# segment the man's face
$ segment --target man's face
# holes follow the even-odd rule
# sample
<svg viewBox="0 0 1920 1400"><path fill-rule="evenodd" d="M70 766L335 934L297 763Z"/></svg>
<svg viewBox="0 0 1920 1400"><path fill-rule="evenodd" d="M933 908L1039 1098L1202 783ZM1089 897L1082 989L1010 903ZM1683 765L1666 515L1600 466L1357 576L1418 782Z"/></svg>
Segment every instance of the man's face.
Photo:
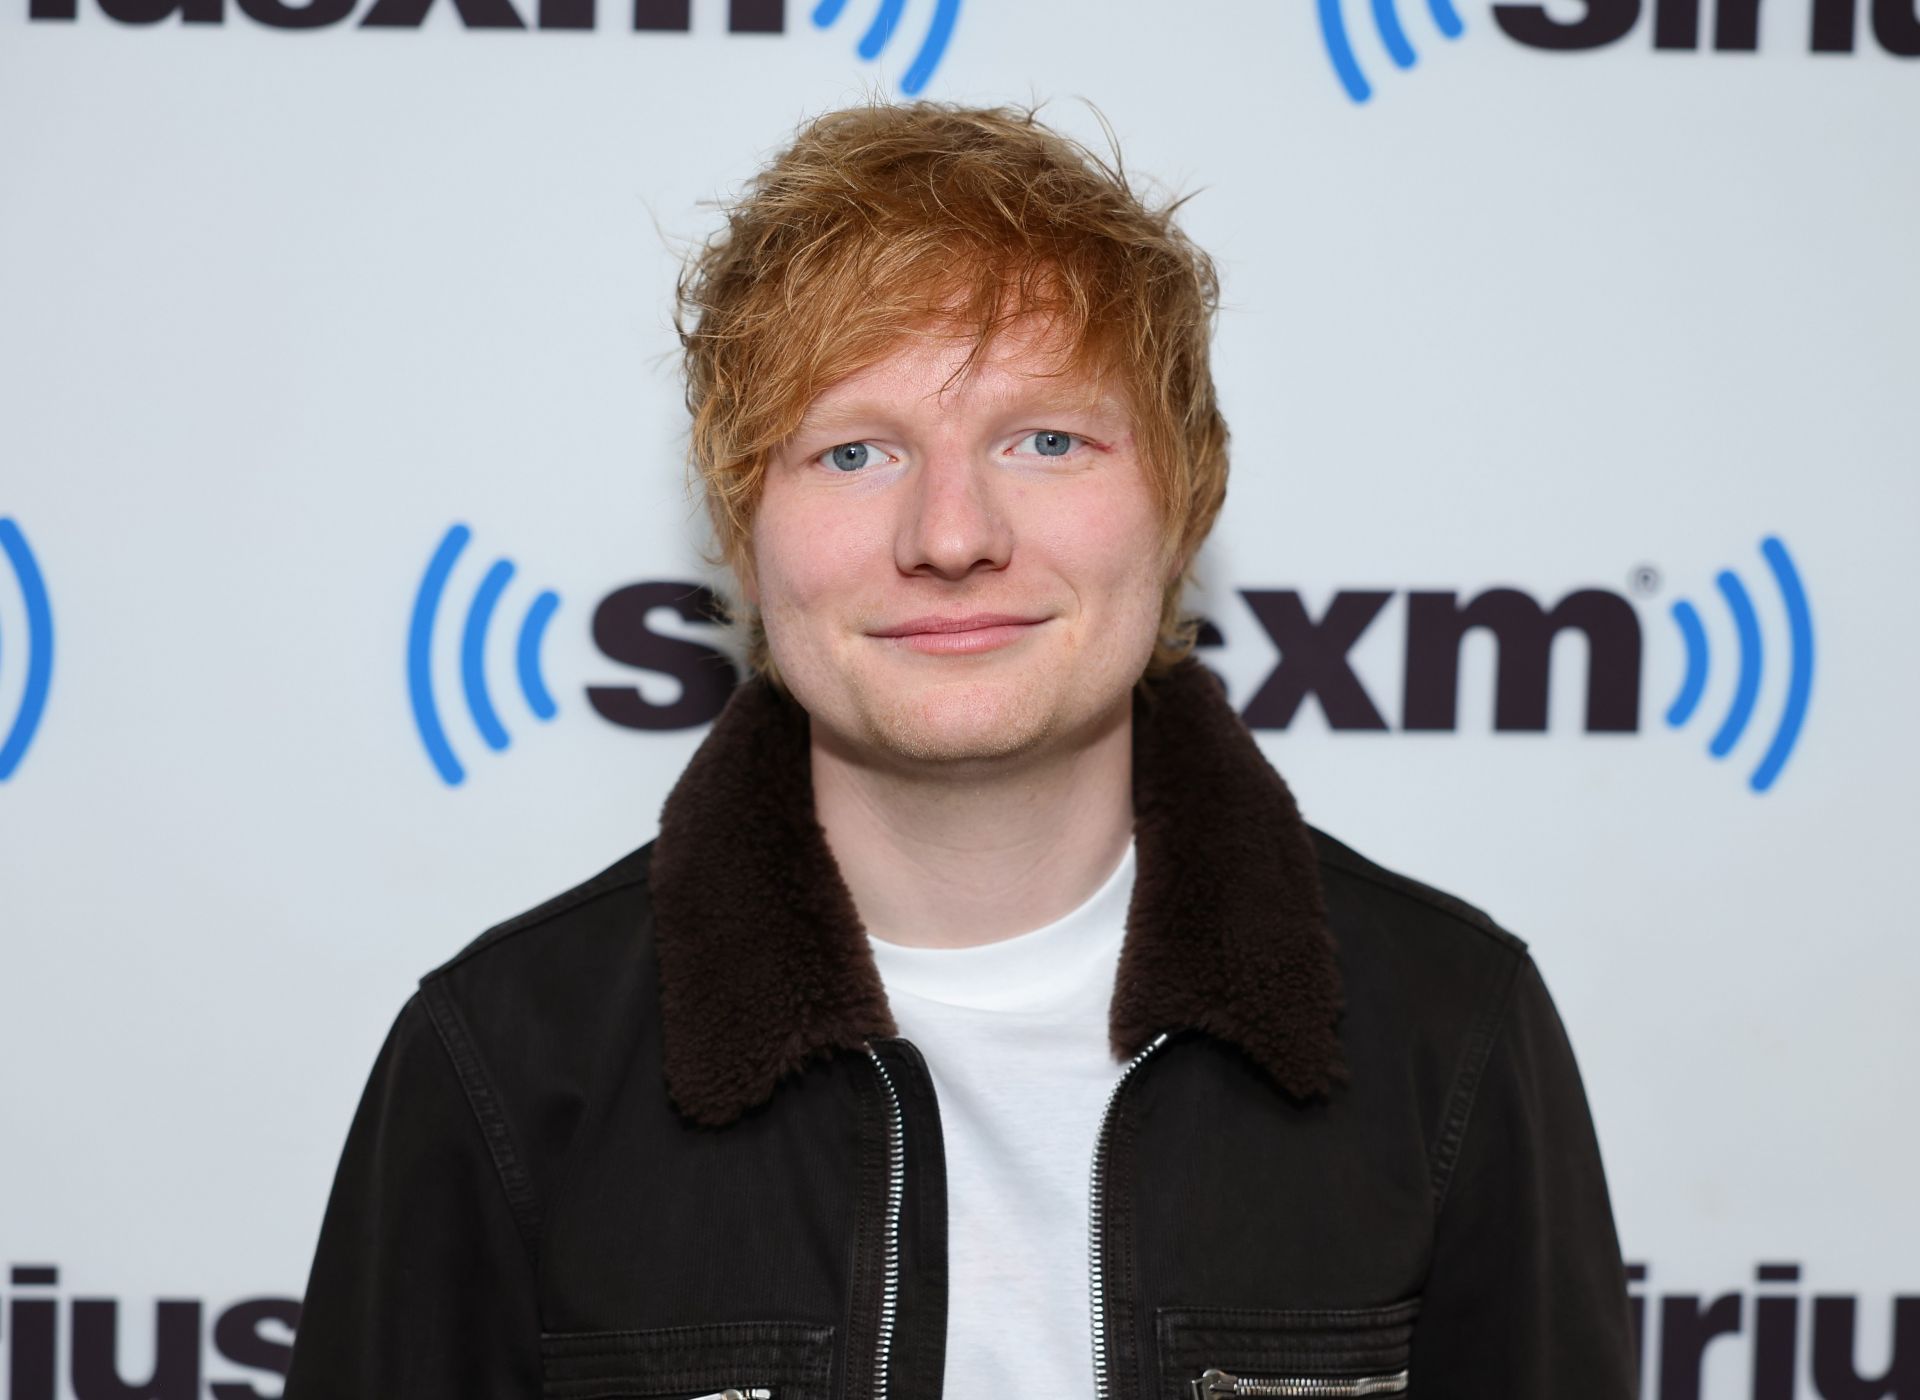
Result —
<svg viewBox="0 0 1920 1400"><path fill-rule="evenodd" d="M770 460L752 532L748 596L761 610L771 655L796 698L833 741L914 761L992 760L1044 749L1113 719L1152 654L1169 565L1162 565L1158 504L1138 453L1124 396L1078 375L1042 376L1058 359L1029 323L998 338L988 359L949 384L971 347L967 339L932 332L907 338L883 361L830 387L814 401L801 428Z"/></svg>

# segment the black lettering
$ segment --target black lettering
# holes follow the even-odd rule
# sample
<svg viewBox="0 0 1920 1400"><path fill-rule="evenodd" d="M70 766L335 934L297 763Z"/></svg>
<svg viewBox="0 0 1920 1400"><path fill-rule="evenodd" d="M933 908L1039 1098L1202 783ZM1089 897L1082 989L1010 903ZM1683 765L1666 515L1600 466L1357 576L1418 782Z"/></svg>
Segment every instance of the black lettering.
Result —
<svg viewBox="0 0 1920 1400"><path fill-rule="evenodd" d="M1644 1285L1648 1274L1647 1265L1629 1262L1624 1268L1629 1285L1630 1325L1633 1341L1635 1358L1634 1373L1636 1378L1643 1376L1645 1371L1645 1325L1646 1299L1644 1294L1635 1290L1637 1285Z"/></svg>
<svg viewBox="0 0 1920 1400"><path fill-rule="evenodd" d="M1243 718L1251 728L1285 729L1308 694L1316 696L1331 728L1338 730L1385 730L1386 723L1346 658L1356 641L1393 595L1387 591L1342 591L1336 594L1319 623L1312 622L1297 591L1242 590L1242 595L1280 653L1280 661L1244 709Z"/></svg>
<svg viewBox="0 0 1920 1400"><path fill-rule="evenodd" d="M110 18L122 24L144 25L157 23L178 14L184 23L219 24L223 18L223 0L99 0L101 11Z"/></svg>
<svg viewBox="0 0 1920 1400"><path fill-rule="evenodd" d="M728 30L735 33L783 33L785 29L785 0L728 0ZM642 31L664 31L687 32L691 30L691 0L634 0L634 29Z"/></svg>
<svg viewBox="0 0 1920 1400"><path fill-rule="evenodd" d="M292 1351L291 1337L299 1322L302 1304L294 1299L266 1297L242 1300L227 1308L216 1321L212 1339L219 1356L237 1365L257 1369L285 1379L289 1370ZM273 1400L278 1393L268 1394L247 1383L215 1382L209 1387L214 1400ZM289 1337L284 1341L261 1334L261 1327L269 1323L285 1329Z"/></svg>
<svg viewBox="0 0 1920 1400"><path fill-rule="evenodd" d="M1815 52L1833 52L1850 53L1854 51L1858 0L1813 0L1811 48Z"/></svg>
<svg viewBox="0 0 1920 1400"><path fill-rule="evenodd" d="M1494 723L1498 731L1544 731L1547 726L1550 653L1553 637L1568 626L1585 633L1588 643L1586 726L1587 732L1630 732L1638 729L1642 637L1637 615L1627 600L1605 590L1581 590L1568 594L1548 613L1526 592L1500 587L1481 594L1463 608L1451 592L1413 592L1409 596L1403 725L1409 731L1456 729L1460 644L1467 630L1482 626L1494 634L1498 647Z"/></svg>
<svg viewBox="0 0 1920 1400"><path fill-rule="evenodd" d="M1920 56L1920 6L1913 0L1873 0L1872 21L1875 37L1882 48L1888 53L1902 57Z"/></svg>
<svg viewBox="0 0 1920 1400"><path fill-rule="evenodd" d="M1758 47L1759 11L1760 0L1719 0L1716 12L1714 48L1719 51L1755 51Z"/></svg>
<svg viewBox="0 0 1920 1400"><path fill-rule="evenodd" d="M154 1364L150 1377L130 1384L119 1376L117 1357L117 1301L87 1298L72 1303L72 1387L77 1400L198 1400L200 1388L201 1306L197 1301L160 1301L157 1305Z"/></svg>
<svg viewBox="0 0 1920 1400"><path fill-rule="evenodd" d="M476 29L524 29L526 25L509 0L451 0L465 27ZM377 0L360 22L361 27L420 27L434 0Z"/></svg>
<svg viewBox="0 0 1920 1400"><path fill-rule="evenodd" d="M783 33L785 29L784 18L784 0L729 0L729 31L736 33Z"/></svg>
<svg viewBox="0 0 1920 1400"><path fill-rule="evenodd" d="M1657 0L1654 29L1654 47L1658 50L1696 50L1699 46L1699 0Z"/></svg>
<svg viewBox="0 0 1920 1400"><path fill-rule="evenodd" d="M53 1300L15 1296L9 1304L9 1397L13 1400L55 1400L57 1303ZM13 1266L10 1272L14 1287L57 1285L57 1269L53 1266Z"/></svg>
<svg viewBox="0 0 1920 1400"><path fill-rule="evenodd" d="M1742 1295L1730 1294L1717 1298L1711 1306L1702 1312L1698 1296L1674 1295L1662 1298L1659 1400L1699 1400L1705 1349L1717 1337L1740 1332Z"/></svg>
<svg viewBox="0 0 1920 1400"><path fill-rule="evenodd" d="M29 21L48 20L74 20L77 16L77 0L30 0L28 14Z"/></svg>
<svg viewBox="0 0 1920 1400"><path fill-rule="evenodd" d="M1797 1294L1762 1293L1756 1296L1752 1400L1794 1400L1797 1388L1797 1338L1799 1299ZM1793 1283L1799 1279L1799 1266L1789 1264L1761 1264L1757 1270L1757 1280L1763 1284Z"/></svg>
<svg viewBox="0 0 1920 1400"><path fill-rule="evenodd" d="M328 26L345 19L351 14L355 0L309 0L305 5L289 5L283 0L237 0L241 10L257 22L270 27L289 29L307 29Z"/></svg>
<svg viewBox="0 0 1920 1400"><path fill-rule="evenodd" d="M597 21L595 0L539 0L537 8L537 26L542 29L592 30Z"/></svg>
<svg viewBox="0 0 1920 1400"><path fill-rule="evenodd" d="M1895 1400L1920 1393L1920 1297L1896 1297L1892 1346L1887 1368L1874 1378L1861 1377L1855 1362L1856 1300L1853 1296L1818 1296L1813 1303L1812 1367L1814 1387L1823 1400Z"/></svg>
<svg viewBox="0 0 1920 1400"><path fill-rule="evenodd" d="M1552 50L1579 50L1600 47L1618 40L1630 32L1639 19L1641 0L1585 0L1586 13L1578 19L1568 22L1556 20L1542 4L1495 4L1493 13L1496 23L1512 40L1533 47Z"/></svg>
<svg viewBox="0 0 1920 1400"><path fill-rule="evenodd" d="M652 704L633 686L589 686L586 694L595 711L612 723L639 730L687 729L709 722L719 714L739 679L731 661L717 648L688 639L657 634L647 627L647 615L656 608L670 608L685 621L716 623L725 615L719 598L702 585L680 582L645 582L622 587L601 601L592 618L592 635L599 650L613 661L674 677L681 685L680 697L666 706Z"/></svg>

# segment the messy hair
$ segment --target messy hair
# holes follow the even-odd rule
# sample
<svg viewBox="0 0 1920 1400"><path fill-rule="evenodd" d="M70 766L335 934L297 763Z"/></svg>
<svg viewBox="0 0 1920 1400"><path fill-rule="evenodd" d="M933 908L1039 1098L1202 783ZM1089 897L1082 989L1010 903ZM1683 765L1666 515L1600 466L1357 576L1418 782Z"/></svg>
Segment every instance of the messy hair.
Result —
<svg viewBox="0 0 1920 1400"><path fill-rule="evenodd" d="M823 389L880 361L905 334L935 324L972 336L971 368L1009 325L1037 314L1065 348L1061 368L1109 378L1123 390L1161 512L1163 562L1183 566L1167 587L1149 676L1162 672L1192 649L1195 623L1179 614L1182 589L1225 496L1228 437L1209 368L1209 345L1220 294L1212 260L1173 222L1180 199L1150 204L1131 184L1115 147L1111 160L1038 122L1035 110L915 101L870 103L817 116L725 208L725 224L688 256L678 283L675 322L683 349L692 460L720 556L741 577L749 573L751 529L769 459ZM772 666L758 615L737 607L747 627L749 664L767 673Z"/></svg>

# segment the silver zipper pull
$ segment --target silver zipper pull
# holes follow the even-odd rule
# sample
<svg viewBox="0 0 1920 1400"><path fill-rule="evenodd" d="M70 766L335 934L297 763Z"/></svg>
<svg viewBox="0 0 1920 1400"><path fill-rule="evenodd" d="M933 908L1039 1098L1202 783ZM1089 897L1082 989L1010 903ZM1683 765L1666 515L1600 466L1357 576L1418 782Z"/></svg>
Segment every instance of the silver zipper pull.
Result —
<svg viewBox="0 0 1920 1400"><path fill-rule="evenodd" d="M744 1389L730 1388L722 1391L694 1398L694 1400L771 1400L772 1392L769 1388L756 1388Z"/></svg>
<svg viewBox="0 0 1920 1400"><path fill-rule="evenodd" d="M1238 1376L1217 1368L1210 1368L1191 1384L1192 1400L1208 1400L1228 1396L1285 1397L1359 1397L1402 1393L1408 1389L1408 1373L1406 1369L1387 1375L1345 1378L1299 1376L1250 1378Z"/></svg>
<svg viewBox="0 0 1920 1400"><path fill-rule="evenodd" d="M1368 1396L1372 1394L1402 1394L1407 1386L1407 1372L1395 1371L1390 1375L1357 1375L1353 1377L1320 1377L1316 1375L1238 1375L1211 1364L1192 1385L1193 1400L1209 1400L1224 1394L1253 1394L1257 1396Z"/></svg>

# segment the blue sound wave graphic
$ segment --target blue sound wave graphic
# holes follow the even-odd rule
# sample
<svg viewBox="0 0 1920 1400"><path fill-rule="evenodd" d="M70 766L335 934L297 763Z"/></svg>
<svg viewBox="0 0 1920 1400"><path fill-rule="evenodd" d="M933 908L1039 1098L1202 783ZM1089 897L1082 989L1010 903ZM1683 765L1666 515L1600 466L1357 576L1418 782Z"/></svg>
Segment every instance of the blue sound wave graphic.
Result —
<svg viewBox="0 0 1920 1400"><path fill-rule="evenodd" d="M1342 0L1318 0L1319 22L1328 57L1345 90L1355 103L1365 103L1373 91L1355 56L1345 22ZM1392 61L1400 69L1413 68L1418 56L1408 39L1396 7L1396 0L1369 0L1374 24ZM1427 0L1435 26L1448 40L1459 38L1465 27L1450 0Z"/></svg>
<svg viewBox="0 0 1920 1400"><path fill-rule="evenodd" d="M934 0L933 15L920 47L900 83L902 91L910 96L919 94L927 85L945 52L959 15L962 0ZM906 8L906 0L879 0L876 12L857 43L857 52L863 60L872 61L880 55L891 40ZM812 21L817 28L828 28L839 20L846 7L846 0L818 0L812 12Z"/></svg>
<svg viewBox="0 0 1920 1400"><path fill-rule="evenodd" d="M455 524L445 532L427 567L415 596L408 633L406 664L407 682L416 728L435 769L447 785L459 785L466 773L454 753L441 720L431 673L431 644L437 617L452 568L472 535L467 525ZM482 740L495 752L507 748L511 739L492 701L485 677L485 644L500 597L515 572L512 562L500 558L489 567L467 608L460 634L460 673L463 696ZM558 595L548 589L535 596L521 621L515 643L515 668L522 692L536 718L551 720L558 711L540 671L539 651L546 627L559 603Z"/></svg>
<svg viewBox="0 0 1920 1400"><path fill-rule="evenodd" d="M1748 780L1753 792L1763 793L1773 785L1793 749L1803 725L1810 696L1814 664L1814 647L1811 617L1803 584L1783 542L1769 535L1760 546L1781 596L1789 631L1788 688L1780 719L1761 759ZM1735 690L1727 712L1709 740L1708 752L1718 760L1730 754L1751 721L1762 674L1764 655L1758 617L1751 597L1741 579L1731 569L1720 571L1715 580L1733 622L1738 648ZM1680 690L1665 715L1669 727L1685 725L1696 711L1705 688L1710 656L1706 632L1693 603L1683 599L1672 604L1671 613L1681 634L1686 653L1686 669Z"/></svg>
<svg viewBox="0 0 1920 1400"><path fill-rule="evenodd" d="M8 779L20 764L42 718L51 677L54 654L54 635L51 611L43 579L36 560L19 525L12 517L0 517L0 552L6 555L26 612L25 679L19 707L0 742L0 782ZM0 665L5 665L5 653L0 651Z"/></svg>

